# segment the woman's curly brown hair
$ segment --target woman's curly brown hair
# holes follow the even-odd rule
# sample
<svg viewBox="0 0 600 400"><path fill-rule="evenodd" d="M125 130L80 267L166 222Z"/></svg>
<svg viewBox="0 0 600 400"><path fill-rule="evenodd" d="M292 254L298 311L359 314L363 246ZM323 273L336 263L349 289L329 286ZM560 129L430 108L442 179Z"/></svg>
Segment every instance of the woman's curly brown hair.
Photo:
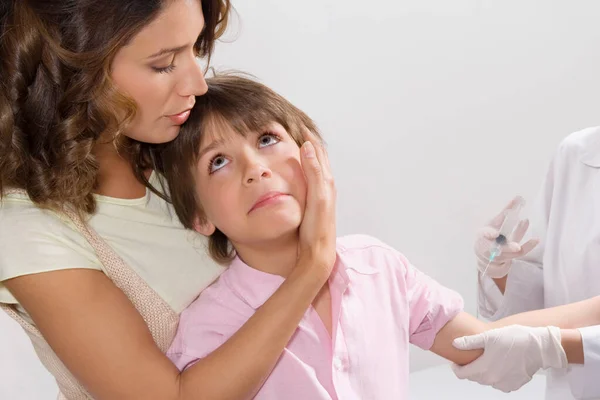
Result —
<svg viewBox="0 0 600 400"><path fill-rule="evenodd" d="M91 151L100 136L116 137L134 117L136 110L135 102L115 89L109 74L112 61L116 53L159 14L169 0L3 0L0 4L0 146L0 196L7 187L25 189L32 201L41 207L62 210L66 205L81 213L94 213L96 204L92 195L97 182L98 164ZM202 4L205 26L196 43L198 55L210 57L215 40L224 32L230 7L230 0L199 0ZM134 143L129 148L132 153L133 168L140 180L147 184L142 171L152 165L148 151L142 143ZM116 110L125 111L125 118L118 118Z"/></svg>

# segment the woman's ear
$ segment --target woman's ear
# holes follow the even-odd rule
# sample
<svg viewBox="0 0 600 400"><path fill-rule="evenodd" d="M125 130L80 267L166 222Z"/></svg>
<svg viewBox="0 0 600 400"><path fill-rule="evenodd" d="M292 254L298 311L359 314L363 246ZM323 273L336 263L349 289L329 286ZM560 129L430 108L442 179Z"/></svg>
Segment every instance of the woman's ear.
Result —
<svg viewBox="0 0 600 400"><path fill-rule="evenodd" d="M210 236L215 232L216 228L211 222L207 221L203 221L199 218L201 217L196 216L193 223L193 227L195 231L205 236Z"/></svg>

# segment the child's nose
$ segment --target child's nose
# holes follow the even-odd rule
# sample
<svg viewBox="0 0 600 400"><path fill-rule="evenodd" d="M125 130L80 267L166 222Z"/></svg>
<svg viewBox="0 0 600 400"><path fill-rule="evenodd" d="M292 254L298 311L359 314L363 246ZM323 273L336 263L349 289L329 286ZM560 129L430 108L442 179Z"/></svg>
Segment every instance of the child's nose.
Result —
<svg viewBox="0 0 600 400"><path fill-rule="evenodd" d="M269 178L271 177L271 171L267 167L262 164L258 163L253 163L255 164L249 165L245 179L245 183L248 185L258 181L262 179Z"/></svg>

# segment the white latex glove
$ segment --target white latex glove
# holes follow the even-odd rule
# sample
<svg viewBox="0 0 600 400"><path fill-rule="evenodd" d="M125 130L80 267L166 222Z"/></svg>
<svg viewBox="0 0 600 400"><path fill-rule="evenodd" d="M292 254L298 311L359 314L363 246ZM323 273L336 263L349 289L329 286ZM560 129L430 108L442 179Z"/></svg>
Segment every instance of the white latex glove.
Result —
<svg viewBox="0 0 600 400"><path fill-rule="evenodd" d="M477 259L478 268L481 273L485 272L486 276L493 278L501 278L507 275L510 269L513 259L524 256L528 253L539 243L539 239L532 239L521 245L520 243L529 226L529 220L521 220L518 224L513 233L508 239L507 243L502 247L502 252L493 262L489 263L490 249L494 241L499 235L499 231L504 220L504 212L513 206L518 199L516 196L512 201L477 234L474 248Z"/></svg>
<svg viewBox="0 0 600 400"><path fill-rule="evenodd" d="M561 344L561 336L560 329L556 327L548 327L534 328L516 325L491 330L480 334L454 339L453 346L461 350L485 349L483 355L469 364L464 366L452 365L455 375L460 379L467 379L485 385L491 386L504 392L510 392L518 389L531 380L533 376L539 369L556 368L566 368L568 364L565 352Z"/></svg>

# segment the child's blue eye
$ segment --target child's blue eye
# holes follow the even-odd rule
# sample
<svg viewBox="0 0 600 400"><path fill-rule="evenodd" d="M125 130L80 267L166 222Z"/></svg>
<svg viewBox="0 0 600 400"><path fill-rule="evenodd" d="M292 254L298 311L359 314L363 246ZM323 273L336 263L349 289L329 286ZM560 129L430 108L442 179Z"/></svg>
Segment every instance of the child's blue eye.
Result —
<svg viewBox="0 0 600 400"><path fill-rule="evenodd" d="M217 171L227 165L230 162L222 155L216 155L216 156L212 158L209 164L209 174L211 174Z"/></svg>
<svg viewBox="0 0 600 400"><path fill-rule="evenodd" d="M276 135L271 133L267 133L260 136L258 141L259 145L259 147L265 147L273 145L278 143L282 140Z"/></svg>

